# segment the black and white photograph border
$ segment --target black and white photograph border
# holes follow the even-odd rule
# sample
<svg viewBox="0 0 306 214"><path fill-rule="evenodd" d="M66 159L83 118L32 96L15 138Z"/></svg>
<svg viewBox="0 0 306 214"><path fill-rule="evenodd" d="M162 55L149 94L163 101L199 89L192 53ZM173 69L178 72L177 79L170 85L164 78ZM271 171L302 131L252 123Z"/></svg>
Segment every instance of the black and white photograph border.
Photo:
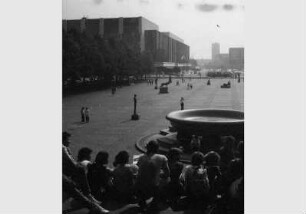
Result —
<svg viewBox="0 0 306 214"><path fill-rule="evenodd" d="M2 150L1 159L3 170L0 183L1 195L0 213L62 213L62 152L61 148L62 132L62 58L62 1L51 1L45 2L37 1L7 1L2 5L1 21L4 32L1 36L0 44L2 75L3 81L0 85L2 101ZM245 82L245 140L248 144L245 148L245 213L306 213L306 179L305 96L305 69L306 54L305 49L306 4L304 0L289 1L246 1L245 40L245 68L248 72Z"/></svg>

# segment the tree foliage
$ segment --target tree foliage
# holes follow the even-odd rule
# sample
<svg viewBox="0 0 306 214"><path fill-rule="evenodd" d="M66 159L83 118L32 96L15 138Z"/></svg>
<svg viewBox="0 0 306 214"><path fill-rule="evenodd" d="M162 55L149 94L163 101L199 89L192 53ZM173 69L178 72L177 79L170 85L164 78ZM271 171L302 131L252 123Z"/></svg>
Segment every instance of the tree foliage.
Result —
<svg viewBox="0 0 306 214"><path fill-rule="evenodd" d="M77 83L78 82L86 84L91 84L89 83L100 81L106 84L110 84L114 77L121 79L125 77L132 76L137 77L153 72L153 58L151 52L140 52L130 47L124 40L113 38L106 40L99 37L92 38L87 36L88 35L71 30L70 32L63 31L63 43L62 47L63 59L63 83L69 86Z"/></svg>

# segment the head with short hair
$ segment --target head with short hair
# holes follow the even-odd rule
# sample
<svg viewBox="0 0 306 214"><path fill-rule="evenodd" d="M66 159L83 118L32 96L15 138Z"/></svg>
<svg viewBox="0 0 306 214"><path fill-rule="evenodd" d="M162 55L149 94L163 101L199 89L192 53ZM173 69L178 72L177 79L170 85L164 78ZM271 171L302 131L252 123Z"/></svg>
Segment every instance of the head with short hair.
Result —
<svg viewBox="0 0 306 214"><path fill-rule="evenodd" d="M170 163L171 162L179 161L182 153L182 150L178 148L171 148L169 151L167 157L168 155L168 159Z"/></svg>
<svg viewBox="0 0 306 214"><path fill-rule="evenodd" d="M204 157L204 162L205 160L206 165L210 166L214 166L219 165L220 159L221 159L219 154L217 152L211 151L207 153L206 153Z"/></svg>
<svg viewBox="0 0 306 214"><path fill-rule="evenodd" d="M86 160L90 161L91 159L91 155L92 151L91 149L87 147L84 147L80 149L78 153L77 160L80 162Z"/></svg>
<svg viewBox="0 0 306 214"><path fill-rule="evenodd" d="M147 154L152 153L153 153L153 154L158 152L159 146L158 142L155 140L151 140L151 142L150 140L146 146L147 152Z"/></svg>
<svg viewBox="0 0 306 214"><path fill-rule="evenodd" d="M116 168L117 165L123 165L128 163L129 161L129 153L126 151L121 151L116 155L115 160L113 164Z"/></svg>
<svg viewBox="0 0 306 214"><path fill-rule="evenodd" d="M109 155L108 153L104 151L100 151L96 156L95 161L95 163L99 165L103 165L108 164L108 159Z"/></svg>
<svg viewBox="0 0 306 214"><path fill-rule="evenodd" d="M192 165L197 166L201 165L202 164L204 160L204 156L203 153L196 151L198 152L194 152L192 155L191 160Z"/></svg>
<svg viewBox="0 0 306 214"><path fill-rule="evenodd" d="M70 144L70 140L71 134L65 131L65 132L62 133L62 143L63 145L68 147Z"/></svg>

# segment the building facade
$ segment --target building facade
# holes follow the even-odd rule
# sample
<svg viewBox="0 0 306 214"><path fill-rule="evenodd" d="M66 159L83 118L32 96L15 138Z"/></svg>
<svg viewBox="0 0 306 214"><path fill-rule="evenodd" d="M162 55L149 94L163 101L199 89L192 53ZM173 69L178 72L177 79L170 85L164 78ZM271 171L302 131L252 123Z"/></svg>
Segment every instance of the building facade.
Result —
<svg viewBox="0 0 306 214"><path fill-rule="evenodd" d="M238 47L236 48L229 48L229 62L232 69L235 69L244 70L244 48L240 47L238 49Z"/></svg>
<svg viewBox="0 0 306 214"><path fill-rule="evenodd" d="M175 34L171 34L168 32L160 32L156 30L147 30L145 33L145 50L151 52L154 60L156 62L165 62L180 63L184 63L188 62L189 58L189 46L183 43L183 40L176 36L172 36Z"/></svg>
<svg viewBox="0 0 306 214"><path fill-rule="evenodd" d="M86 34L92 37L98 36L106 40L112 38L124 40L129 47L140 52L148 51L152 53L154 62L164 62L181 63L189 61L189 46L185 44L183 40L177 36L169 32L159 32L159 26L143 17L137 17L125 18L119 17L121 18L107 18L91 19L83 18L79 20L63 20L63 29L67 31L73 29Z"/></svg>

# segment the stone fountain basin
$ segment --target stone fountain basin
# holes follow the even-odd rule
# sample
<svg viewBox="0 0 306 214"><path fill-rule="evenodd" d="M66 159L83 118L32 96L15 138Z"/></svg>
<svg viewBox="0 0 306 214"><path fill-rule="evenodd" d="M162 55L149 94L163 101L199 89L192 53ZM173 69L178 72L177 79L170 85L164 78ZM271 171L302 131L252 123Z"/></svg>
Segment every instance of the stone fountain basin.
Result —
<svg viewBox="0 0 306 214"><path fill-rule="evenodd" d="M230 110L210 109L189 109L191 110L176 111L169 113L165 118L170 121L171 125L177 130L178 134L189 135L193 135L193 134L201 136L210 135L243 135L244 129L244 113L239 111Z"/></svg>

